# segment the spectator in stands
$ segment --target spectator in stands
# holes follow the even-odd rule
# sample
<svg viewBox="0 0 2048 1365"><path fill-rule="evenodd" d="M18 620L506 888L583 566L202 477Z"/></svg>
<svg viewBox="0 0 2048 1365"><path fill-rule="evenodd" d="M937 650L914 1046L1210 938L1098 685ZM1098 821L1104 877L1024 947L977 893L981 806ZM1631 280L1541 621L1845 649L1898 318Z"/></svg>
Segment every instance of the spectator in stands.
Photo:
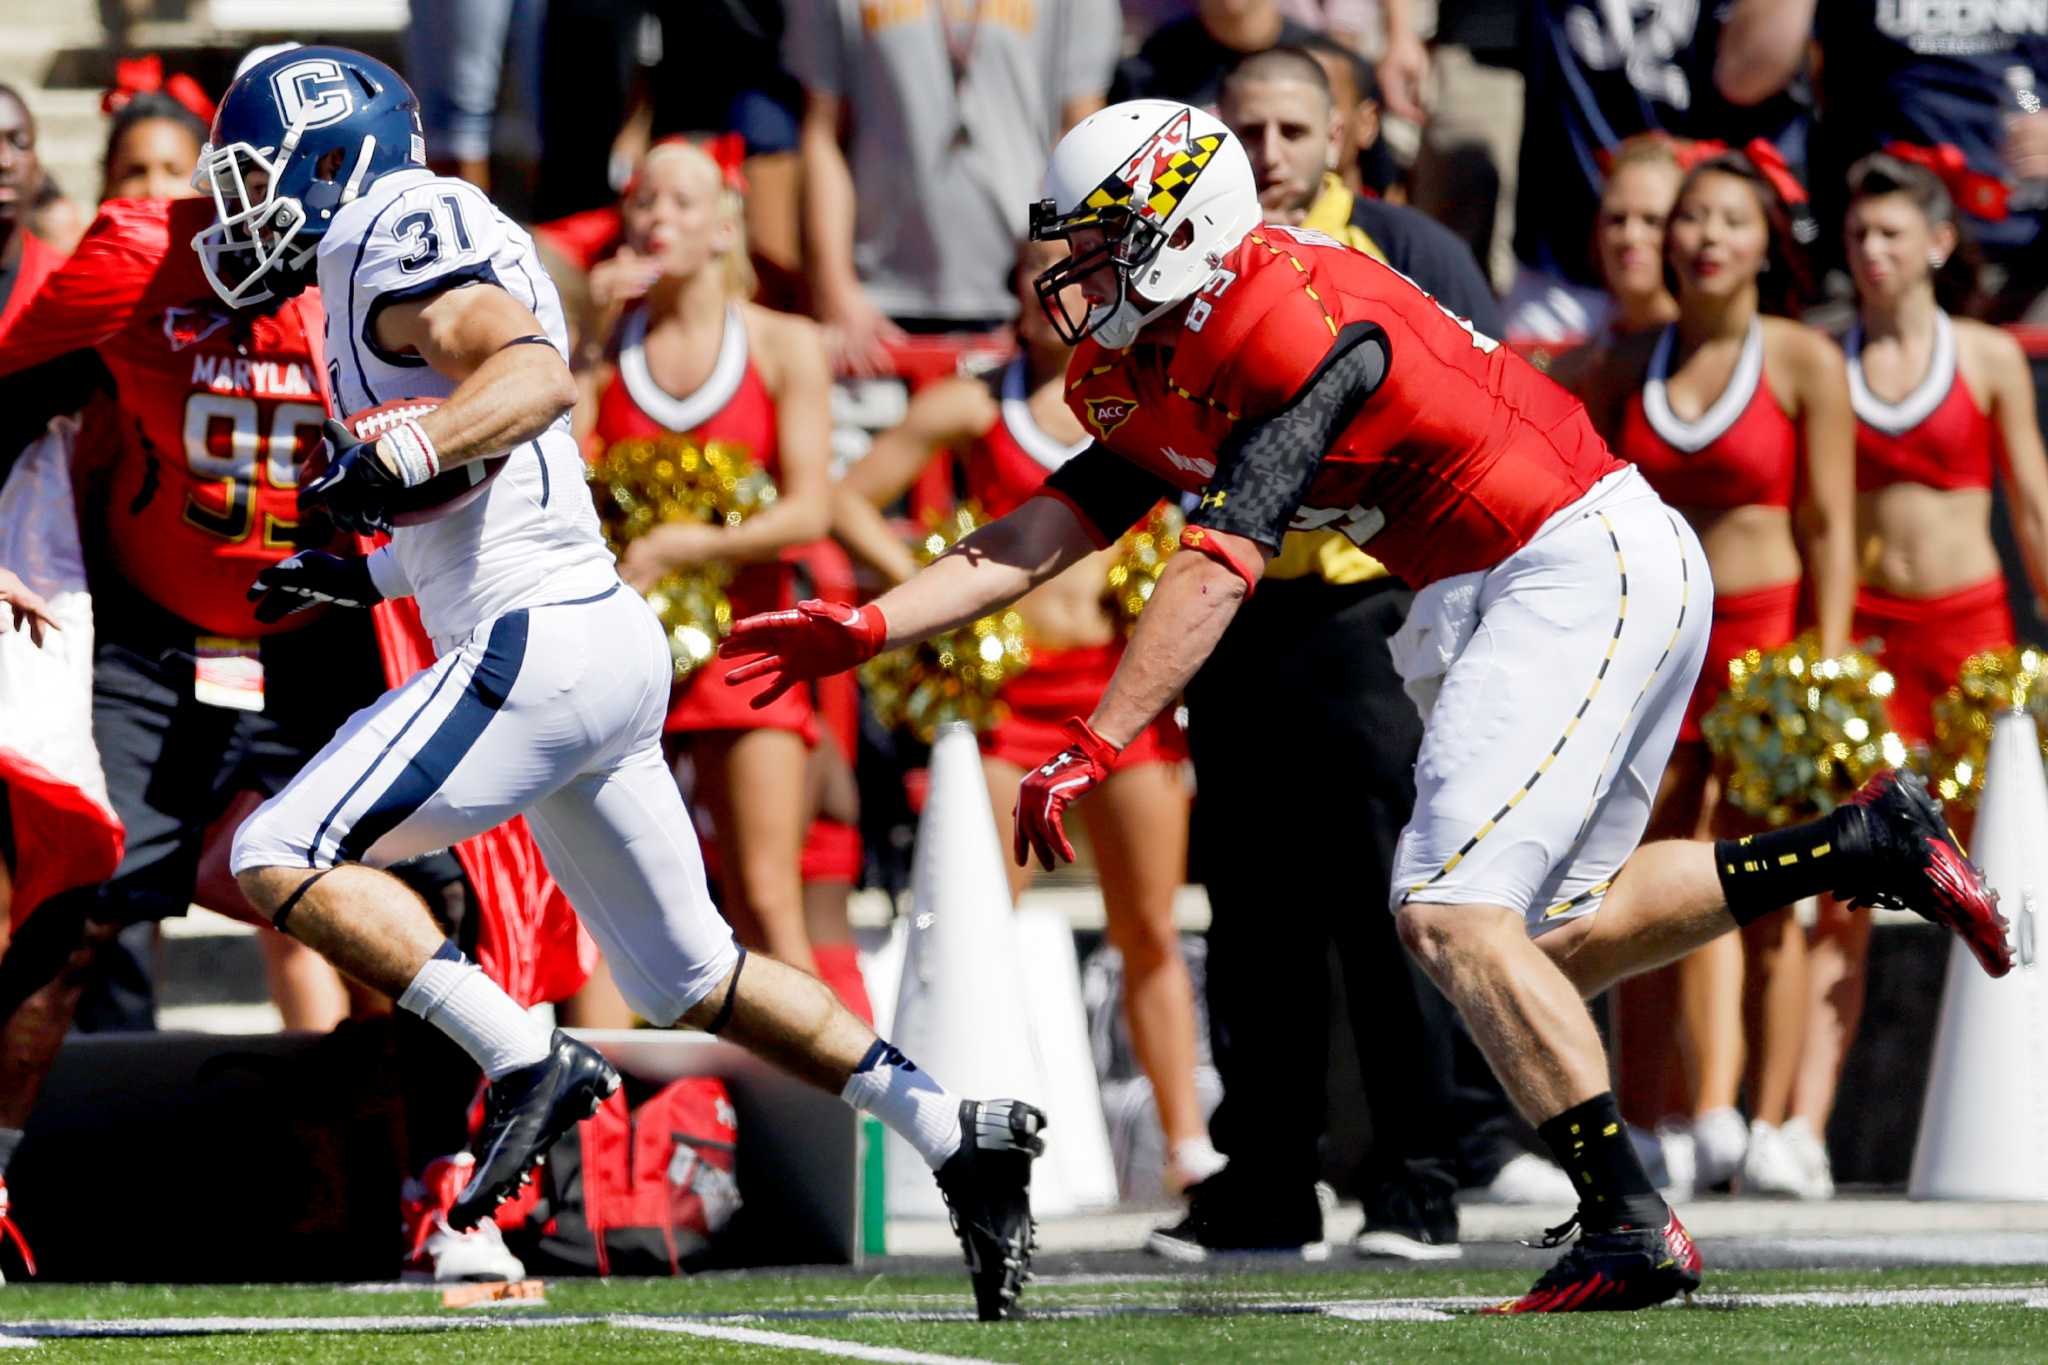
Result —
<svg viewBox="0 0 2048 1365"><path fill-rule="evenodd" d="M1499 1137L1513 1122L1507 1103L1448 1006L1399 945L1392 917L1358 913L1350 888L1389 875L1395 838L1410 812L1420 719L1394 677L1387 642L1404 619L1413 593L1338 533L1290 533L1254 596L1188 689L1191 746L1196 766L1195 863L1212 907L1207 989L1214 1056L1225 1090L1213 1127L1230 1165L1195 1190L1187 1218L1154 1234L1151 1247L1178 1260L1245 1248L1314 1254L1324 1243L1315 1183L1323 1171L1319 1143L1327 1127L1329 1014L1322 964L1335 947L1364 1077L1373 1133L1370 1157L1355 1179L1368 1216L1360 1252L1430 1260L1459 1254L1455 1193L1462 1179L1485 1185L1503 1166ZM1223 80L1219 113L1248 150L1267 221L1319 229L1409 273L1453 310L1493 322L1493 297L1466 246L1422 215L1351 191L1334 171L1344 126L1321 65L1303 48L1283 46L1242 58ZM1274 752L1313 752L1343 771L1372 774L1363 801L1274 800L1270 768ZM1298 913L1277 929L1271 915L1271 868L1284 867ZM1551 1194L1569 1198L1563 1177L1552 1169ZM1270 983L1285 978L1296 987L1277 994ZM1229 853L1258 847L1256 861Z"/></svg>
<svg viewBox="0 0 2048 1365"><path fill-rule="evenodd" d="M1136 55L1119 65L1110 95L1112 103L1135 98L1169 99L1212 109L1217 105L1224 76L1241 57L1281 45L1300 47L1315 39L1316 30L1283 15L1277 0L1198 0L1194 14L1162 25L1145 42Z"/></svg>
<svg viewBox="0 0 2048 1365"><path fill-rule="evenodd" d="M1782 0L1783 20L1771 38L1746 56L1750 69L1766 73L1797 61L1804 37L1796 21L1803 16L1822 47L1821 94L1825 116L1815 138L1815 183L1823 192L1822 221L1839 221L1848 166L1872 151L1889 151L1953 175L1959 206L1988 268L1981 295L1994 319L2042 321L2048 309L2039 302L2048 274L2041 249L2043 222L2048 219L2048 111L2042 108L2041 92L2048 89L2048 22L2038 5L1882 6L1867 0Z"/></svg>
<svg viewBox="0 0 2048 1365"><path fill-rule="evenodd" d="M1714 60L1724 35L1739 43L1755 28L1774 24L1781 0L1736 0L1720 5L1674 0L1618 4L1592 0L1537 0L1526 9L1524 125L1536 132L1521 139L1514 235L1519 274L1505 301L1509 340L1564 341L1589 336L1604 323L1606 306L1588 250L1601 183L1599 155L1630 135L1655 129L1742 144L1759 135L1771 139L1795 163L1801 160L1807 109L1793 80L1798 67L1777 68L1771 81L1743 79Z"/></svg>
<svg viewBox="0 0 2048 1365"><path fill-rule="evenodd" d="M1894 729L1914 749L1932 743L1934 701L1954 685L1969 655L2011 645L2016 637L2007 586L1991 533L1993 477L2003 484L2029 592L2048 596L2048 470L2027 357L2007 333L1957 316L1973 292L1975 272L1954 197L1941 178L1923 166L1877 152L1853 165L1847 179L1846 256L1857 292L1858 314L1846 344L1854 408L1863 574L1851 636L1883 642L1882 660L1896 682L1886 706ZM1783 1141L1809 1198L1832 1194L1832 1174L1824 1140L1844 1057L1857 1029L1864 993L1869 921L1824 897L1809 948L1812 1012ZM1952 802L1948 817L1967 840L1973 813Z"/></svg>
<svg viewBox="0 0 2048 1365"><path fill-rule="evenodd" d="M1698 721L1726 685L1726 662L1749 649L1774 649L1797 633L1803 583L1823 653L1838 654L1848 643L1856 580L1853 428L1847 374L1840 351L1827 337L1786 317L1811 299L1809 279L1791 229L1791 206L1804 195L1766 142L1716 156L1694 165L1682 182L1667 232L1666 259L1679 309L1673 324L1619 338L1580 381L1587 408L1617 454L1638 464L1666 501L1694 524L1714 574L1713 626L1706 661L1653 810L1649 838L1736 837L1757 827L1724 802ZM1745 927L1741 942L1751 1009L1748 1088L1751 1122L1746 1138L1733 1108L1735 1065L1725 1031L1696 1039L1709 1055L1686 1057L1694 1081L1690 1119L1664 1145L1674 1185L1709 1187L1739 1170L1750 1193L1787 1193L1778 1127L1786 1120L1807 1018L1803 933L1790 907ZM1726 1019L1737 979L1724 962L1700 959L1701 989L1724 993L1706 1016Z"/></svg>
<svg viewBox="0 0 2048 1365"><path fill-rule="evenodd" d="M1177 1195L1221 1168L1196 1097L1193 992L1173 918L1173 900L1186 872L1188 797L1183 771L1187 743L1170 711L1125 748L1102 788L1077 806L1088 826L1107 914L1107 935L1123 959L1124 1009L1134 1051L1151 1084L1166 1142L1169 1191ZM847 470L835 493L834 526L845 543L893 585L913 576L918 562L877 510L902 496L936 456L956 454L965 495L988 519L1005 515L1037 493L1046 475L1089 444L1086 432L1063 401L1070 348L1061 342L1039 305L1031 282L1064 254L1056 243L1022 246L1015 271L1022 353L1006 367L985 376L939 380L914 396L903 424L876 437L867 455ZM980 740L996 825L1005 832L1024 771L1062 744L1064 719L1100 697L1123 652L1117 613L1105 601L1107 574L1121 553L1114 545L1082 560L1017 604L1031 640L1031 666L1000 693L1009 715ZM1013 901L1030 884L1035 870L1006 859Z"/></svg>
<svg viewBox="0 0 2048 1365"><path fill-rule="evenodd" d="M29 231L29 213L45 177L36 149L36 123L24 100L10 87L0 84L0 331L29 303L41 281L61 263L63 255Z"/></svg>
<svg viewBox="0 0 2048 1365"><path fill-rule="evenodd" d="M1420 144L1410 175L1411 203L1450 227L1473 248L1497 291L1506 292L1514 280L1513 234L1517 168L1523 127L1524 85L1520 69L1526 5L1520 0L1439 0L1434 38L1427 46L1419 35L1416 0L1382 0L1386 44L1377 75L1389 112L1421 126Z"/></svg>
<svg viewBox="0 0 2048 1365"><path fill-rule="evenodd" d="M207 121L166 94L146 92L126 102L111 120L102 165L101 199L122 198L169 199L194 195L190 178L207 135Z"/></svg>
<svg viewBox="0 0 2048 1365"><path fill-rule="evenodd" d="M1054 140L1102 104L1116 50L1117 17L1113 0L1042 0L1034 5L957 6L930 0L875 6L852 0L792 0L786 60L806 92L799 146L804 178L807 257L819 316L827 325L832 355L843 371L870 375L888 369L887 346L909 332L990 331L1010 323L1017 308L1005 278Z"/></svg>
<svg viewBox="0 0 2048 1365"><path fill-rule="evenodd" d="M1350 188L1340 173L1348 146L1354 156L1371 148L1357 146L1359 125L1347 116L1353 105L1334 100L1325 65L1305 48L1281 46L1240 59L1225 79L1218 113L1244 143L1251 160L1267 221L1309 227L1346 241L1418 281L1450 309L1490 336L1500 328L1498 306L1468 247L1443 226L1416 211ZM1376 123L1366 126L1368 137L1376 136Z"/></svg>
<svg viewBox="0 0 2048 1365"><path fill-rule="evenodd" d="M740 197L704 149L673 139L647 153L624 202L618 279L603 292L615 315L609 360L586 375L585 425L593 459L616 441L671 435L741 445L775 480L775 503L735 526L672 520L627 543L618 566L627 584L644 593L669 574L723 561L739 569L726 590L736 616L791 605L793 571L781 561L789 551L825 536L829 526L830 378L820 338L812 323L753 305ZM723 680L733 663L714 657L679 687L665 729L692 756L697 802L717 828L724 909L744 942L806 971L817 971L806 928L799 864L809 811L806 783L807 753L820 737L810 697L800 688L756 709L767 684L731 688Z"/></svg>
<svg viewBox="0 0 2048 1365"><path fill-rule="evenodd" d="M412 0L405 48L408 79L421 99L420 123L430 155L428 165L438 174L457 176L488 189L493 133L507 54L528 118L540 107L540 40L544 0Z"/></svg>

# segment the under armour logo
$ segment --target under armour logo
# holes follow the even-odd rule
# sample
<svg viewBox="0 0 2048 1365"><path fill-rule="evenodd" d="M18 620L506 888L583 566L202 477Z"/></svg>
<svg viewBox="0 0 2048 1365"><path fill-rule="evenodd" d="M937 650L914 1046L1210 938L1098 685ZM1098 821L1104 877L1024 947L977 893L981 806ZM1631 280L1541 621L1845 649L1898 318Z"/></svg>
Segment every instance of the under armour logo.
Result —
<svg viewBox="0 0 2048 1365"><path fill-rule="evenodd" d="M1040 775L1049 777L1054 776L1065 766L1076 761L1076 756L1070 751L1064 751L1043 766L1039 771Z"/></svg>

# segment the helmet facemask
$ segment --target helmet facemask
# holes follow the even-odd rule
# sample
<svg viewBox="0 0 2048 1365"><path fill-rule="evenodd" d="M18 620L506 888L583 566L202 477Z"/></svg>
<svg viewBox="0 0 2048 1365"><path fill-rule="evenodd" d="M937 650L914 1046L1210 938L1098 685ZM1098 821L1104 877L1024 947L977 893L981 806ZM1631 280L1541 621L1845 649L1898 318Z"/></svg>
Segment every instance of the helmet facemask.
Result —
<svg viewBox="0 0 2048 1365"><path fill-rule="evenodd" d="M309 217L299 200L277 194L278 181L291 153L237 143L219 148L203 147L192 181L194 188L211 195L216 209L216 223L193 238L192 245L215 292L231 307L246 307L301 290L308 281L318 237L300 242Z"/></svg>
<svg viewBox="0 0 2048 1365"><path fill-rule="evenodd" d="M1070 242L1070 257L1038 276L1033 285L1050 324L1069 345L1089 336L1113 350L1130 346L1143 328L1193 296L1210 279L1222 258L1258 221L1258 204L1248 161L1226 128L1202 111L1164 101L1133 101L1100 111L1069 132L1055 149L1046 182L1048 197L1032 206L1030 237ZM1075 320L1058 293L1106 268L1115 276L1114 297ZM1102 244L1072 255L1071 237L1082 230L1102 233Z"/></svg>
<svg viewBox="0 0 2048 1365"><path fill-rule="evenodd" d="M1066 345L1076 345L1084 338L1108 328L1112 335L1122 331L1110 324L1127 311L1141 312L1152 306L1132 294L1131 280L1157 256L1166 239L1157 221L1141 217L1120 206L1099 210L1085 208L1075 214L1061 215L1052 200L1040 200L1030 210L1030 236L1033 241L1069 241L1075 229L1093 227L1103 230L1103 243L1083 254L1070 254L1034 278L1034 290L1046 318ZM1062 292L1106 267L1111 270L1116 282L1116 296L1110 303L1091 306L1078 321L1070 313ZM1104 339L1107 344L1127 346L1135 334L1135 327L1121 340Z"/></svg>

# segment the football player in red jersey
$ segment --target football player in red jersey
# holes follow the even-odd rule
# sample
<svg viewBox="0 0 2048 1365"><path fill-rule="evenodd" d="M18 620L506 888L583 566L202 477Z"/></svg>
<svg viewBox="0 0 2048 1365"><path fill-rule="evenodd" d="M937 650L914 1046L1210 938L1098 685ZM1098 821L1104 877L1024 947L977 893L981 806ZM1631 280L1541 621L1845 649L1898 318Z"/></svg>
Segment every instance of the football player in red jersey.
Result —
<svg viewBox="0 0 2048 1365"><path fill-rule="evenodd" d="M207 831L244 792L275 793L381 683L376 649L363 617L311 613L265 622L245 598L250 579L298 549L297 467L327 416L320 372L322 313L315 293L264 312L232 313L217 303L187 242L213 220L207 200L110 199L77 249L0 332L0 388L7 396L9 432L22 432L77 406L81 361L114 399L90 407L79 440L79 504L93 580L96 637L93 727L113 803L127 830L126 855L111 882L53 899L20 924L0 971L0 1176L87 983L120 957L93 951L121 927L185 911L199 881ZM146 1015L153 1006L146 975L127 969L122 986ZM208 903L247 910L222 870Z"/></svg>
<svg viewBox="0 0 2048 1365"><path fill-rule="evenodd" d="M1223 632L1287 529L1339 528L1419 590L1410 622L1392 646L1407 689L1426 713L1414 814L1400 841L1390 898L1405 942L1460 1010L1505 1086L1574 1179L1580 1208L1545 1244L1580 1239L1508 1312L1646 1307L1699 1284L1700 1258L1683 1226L1651 1185L1625 1136L1585 997L1813 892L1905 905L1959 933L1994 976L2011 969L2003 921L1916 777L1886 772L1825 820L1738 841L1637 844L1705 649L1712 588L1697 539L1632 470L1608 453L1577 401L1390 269L1317 234L1262 225L1248 158L1220 122L1189 107L1144 100L1110 107L1078 125L1054 151L1033 236L1066 240L1072 256L1040 278L1055 323L1081 343L1069 371L1069 402L1098 442L1048 479L1046 490L865 608L815 601L739 623L725 648L754 658L734 675L788 686L972 619L1020 595L1135 521L1167 487L1202 497L1109 688L1090 717L1067 722L1073 744L1024 778L1016 812L1016 855L1070 856L1061 817L1183 686ZM1057 308L1059 290L1078 281L1090 306L1082 319Z"/></svg>

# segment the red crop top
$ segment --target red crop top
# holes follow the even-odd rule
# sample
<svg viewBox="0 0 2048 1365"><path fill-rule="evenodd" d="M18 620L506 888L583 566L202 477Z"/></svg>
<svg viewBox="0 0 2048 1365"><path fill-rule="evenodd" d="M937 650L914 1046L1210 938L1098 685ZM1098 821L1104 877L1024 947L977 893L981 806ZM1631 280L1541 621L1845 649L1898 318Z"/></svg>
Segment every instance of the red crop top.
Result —
<svg viewBox="0 0 2048 1365"><path fill-rule="evenodd" d="M1801 440L1797 426L1778 404L1765 380L1761 321L1753 321L1732 375L1723 392L1696 421L1682 421L1670 410L1665 386L1676 329L1667 327L1653 352L1643 390L1629 400L1616 453L1637 466L1665 501L1677 507L1725 509L1758 504L1790 509L1798 481Z"/></svg>
<svg viewBox="0 0 2048 1365"><path fill-rule="evenodd" d="M1879 399L1868 388L1861 363L1863 336L1860 326L1852 330L1846 341L1851 396L1856 418L1856 481L1859 494L1902 483L1915 483L1943 490L1991 488L1994 458L2003 459L2002 437L1988 414L1979 409L1961 376L1953 328L1947 314L1937 313L1935 342L1927 373L1914 389L1894 404Z"/></svg>

